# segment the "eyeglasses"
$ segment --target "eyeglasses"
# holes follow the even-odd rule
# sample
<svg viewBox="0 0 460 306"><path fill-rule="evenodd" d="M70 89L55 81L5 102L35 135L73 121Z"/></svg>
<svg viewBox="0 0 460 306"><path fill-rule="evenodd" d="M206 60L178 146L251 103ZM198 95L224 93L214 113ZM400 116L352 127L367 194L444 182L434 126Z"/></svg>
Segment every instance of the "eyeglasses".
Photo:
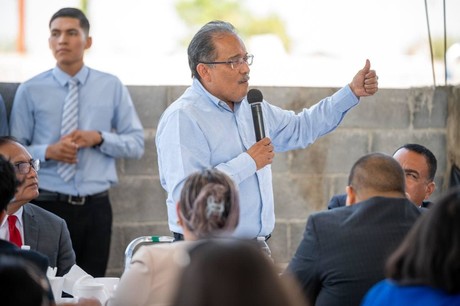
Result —
<svg viewBox="0 0 460 306"><path fill-rule="evenodd" d="M247 56L236 58L237 59L232 59L225 61L205 62L200 62L203 64L207 64L211 65L216 64L228 64L230 65L232 69L237 69L244 63L245 63L249 66L252 65L253 61L254 55L245 55Z"/></svg>
<svg viewBox="0 0 460 306"><path fill-rule="evenodd" d="M14 164L14 166L16 170L17 173L24 174L28 174L32 168L37 172L40 168L40 161L38 160L33 159L28 162L22 162Z"/></svg>

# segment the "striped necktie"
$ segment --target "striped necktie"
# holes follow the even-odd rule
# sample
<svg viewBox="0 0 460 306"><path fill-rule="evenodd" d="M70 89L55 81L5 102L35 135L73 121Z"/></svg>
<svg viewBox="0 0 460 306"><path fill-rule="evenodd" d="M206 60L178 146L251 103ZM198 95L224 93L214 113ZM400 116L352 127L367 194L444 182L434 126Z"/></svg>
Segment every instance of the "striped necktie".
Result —
<svg viewBox="0 0 460 306"><path fill-rule="evenodd" d="M19 247L21 247L23 243L22 244L22 240L21 235L19 230L16 226L16 221L18 220L17 216L13 215L9 215L7 219L8 223L9 233L9 241Z"/></svg>
<svg viewBox="0 0 460 306"><path fill-rule="evenodd" d="M65 99L62 119L61 130L61 136L67 135L78 128L78 79L70 79L68 82L69 92ZM76 172L76 165L74 164L63 163L59 162L57 170L58 174L62 177L64 181L68 182L72 179Z"/></svg>

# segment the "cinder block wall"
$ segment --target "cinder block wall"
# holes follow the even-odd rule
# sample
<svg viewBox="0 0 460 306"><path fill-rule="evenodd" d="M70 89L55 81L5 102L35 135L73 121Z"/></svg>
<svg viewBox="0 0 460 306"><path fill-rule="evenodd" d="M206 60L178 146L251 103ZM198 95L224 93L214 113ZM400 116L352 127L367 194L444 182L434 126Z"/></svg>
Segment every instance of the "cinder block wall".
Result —
<svg viewBox="0 0 460 306"><path fill-rule="evenodd" d="M433 198L437 196L441 190L447 171L446 164L448 100L457 99L460 88L444 87L442 88L380 89L376 96L363 98L359 105L348 113L338 129L328 135L321 138L306 149L277 154L272 167L273 171L276 213L276 227L269 242L276 263L287 263L292 256L302 236L307 217L312 213L326 208L328 200L332 195L344 192L349 171L353 163L364 154L377 151L392 154L397 147L408 142L420 143L431 149L438 159L438 170L436 180L438 188ZM128 86L145 129L146 147L145 154L141 160L118 160L119 185L113 188L110 195L113 203L114 219L110 260L107 275L120 275L123 269L124 251L128 243L136 237L147 235L170 235L165 204L166 195L159 182L157 159L154 139L159 118L166 107L182 94L185 88L180 86ZM268 101L283 108L298 111L314 104L321 99L335 92L338 88L311 88L259 87ZM0 83L0 92L7 101L7 107L11 108L11 103L17 84ZM459 122L460 118L451 118L451 121ZM458 128L458 124L449 128Z"/></svg>

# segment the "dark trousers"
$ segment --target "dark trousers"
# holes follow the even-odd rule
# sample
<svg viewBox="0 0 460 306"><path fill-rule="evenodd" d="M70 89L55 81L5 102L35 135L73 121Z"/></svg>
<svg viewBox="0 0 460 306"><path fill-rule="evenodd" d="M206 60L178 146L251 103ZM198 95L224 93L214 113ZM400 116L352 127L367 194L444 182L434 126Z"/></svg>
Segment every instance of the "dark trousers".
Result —
<svg viewBox="0 0 460 306"><path fill-rule="evenodd" d="M33 203L61 217L66 221L70 234L74 251L76 255L76 262L78 266L94 277L101 277L105 276L109 256L112 224L112 210L110 201L108 195L101 197L88 197L83 205L74 205L67 202L58 200L54 201L40 201L40 197L36 200Z"/></svg>

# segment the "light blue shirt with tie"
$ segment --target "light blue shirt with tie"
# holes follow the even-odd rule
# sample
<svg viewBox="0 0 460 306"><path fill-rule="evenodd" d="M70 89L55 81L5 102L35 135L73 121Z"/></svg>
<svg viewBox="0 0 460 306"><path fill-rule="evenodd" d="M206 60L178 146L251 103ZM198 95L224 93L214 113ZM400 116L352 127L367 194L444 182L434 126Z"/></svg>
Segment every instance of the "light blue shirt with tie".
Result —
<svg viewBox="0 0 460 306"><path fill-rule="evenodd" d="M240 103L235 103L233 112L227 104L208 92L196 78L191 85L179 99L170 105L161 117L157 130L156 142L161 185L168 192L167 201L169 226L172 231L183 233L177 222L176 207L184 181L192 173L207 168L216 168L228 174L238 186L240 197L240 221L234 236L250 238L268 235L273 231L275 222L271 164L257 171L256 164L246 151L256 143L252 115L250 105L245 99ZM287 111L263 101L262 105L265 129L265 135L271 139L276 153L306 147L319 137L332 131L338 126L347 111L360 101L353 93L348 85L329 97L324 99L312 107L296 114L292 111Z"/></svg>
<svg viewBox="0 0 460 306"><path fill-rule="evenodd" d="M144 131L127 89L118 78L110 74L98 71L85 66L74 76L79 82L79 107L78 130L94 130L101 131L104 141L99 148L79 148L76 174L69 182L65 182L57 173L57 160L45 160L45 153L48 146L58 141L61 136L61 125L64 103L68 90L67 83L71 77L56 66L54 69L44 72L21 84L16 93L10 118L10 133L25 145L32 157L41 161L39 173L40 188L67 194L84 196L94 194L108 189L118 181L115 162L115 158L140 158L144 152Z"/></svg>

